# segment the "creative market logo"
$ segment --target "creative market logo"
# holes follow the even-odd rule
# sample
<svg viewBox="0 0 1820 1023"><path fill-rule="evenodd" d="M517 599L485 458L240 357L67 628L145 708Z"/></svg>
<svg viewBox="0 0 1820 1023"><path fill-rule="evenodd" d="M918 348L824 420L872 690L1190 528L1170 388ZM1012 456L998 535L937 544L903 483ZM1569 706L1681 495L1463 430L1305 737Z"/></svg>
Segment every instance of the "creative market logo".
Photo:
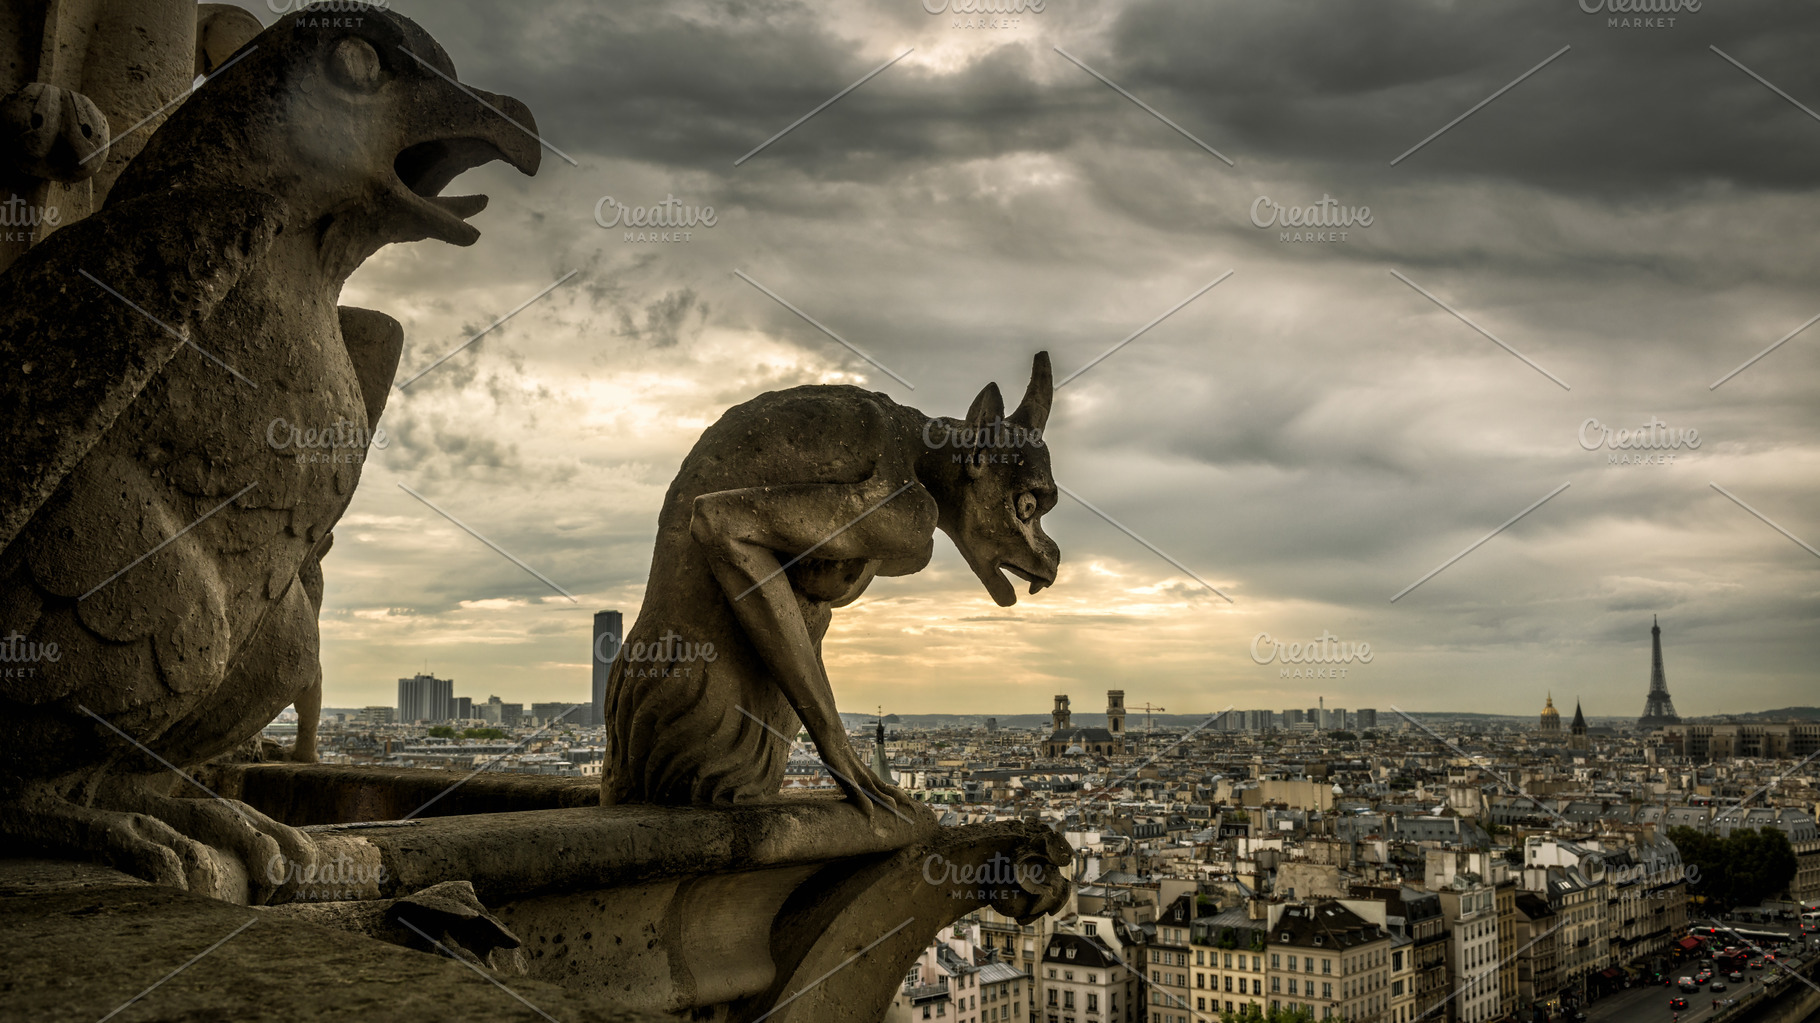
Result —
<svg viewBox="0 0 1820 1023"><path fill-rule="evenodd" d="M1043 448L1042 430L1027 428L1001 418L979 427L968 425L954 427L939 419L927 419L923 432L924 445L933 450L949 447L955 450L951 460L958 464L1024 464L1023 448Z"/></svg>
<svg viewBox="0 0 1820 1023"><path fill-rule="evenodd" d="M1043 13L1047 0L921 0L923 9L932 16L951 15L950 27L958 29L1011 29L1020 27L1024 13L1037 14Z"/></svg>
<svg viewBox="0 0 1820 1023"><path fill-rule="evenodd" d="M58 226L61 220L60 210L54 206L34 206L16 194L0 205L0 241L31 244L41 240L43 233L37 228Z"/></svg>
<svg viewBox="0 0 1820 1023"><path fill-rule="evenodd" d="M629 206L609 196L600 197L594 209L594 220L601 229L622 228L624 243L687 243L693 240L694 228L713 228L718 220L713 206L690 206L668 193L664 200L649 206Z"/></svg>
<svg viewBox="0 0 1820 1023"><path fill-rule="evenodd" d="M389 9L391 0L266 0L268 8L273 14L282 16L296 11L300 16L292 27L314 29L339 29L356 28L363 25L362 15L369 13L383 13ZM349 17L339 15L354 15Z"/></svg>
<svg viewBox="0 0 1820 1023"><path fill-rule="evenodd" d="M44 663L55 664L61 660L62 652L56 642L29 642L23 634L13 629L0 642L0 678L8 681L40 678Z"/></svg>
<svg viewBox="0 0 1820 1023"><path fill-rule="evenodd" d="M1698 430L1694 428L1679 429L1671 427L1652 415L1647 423L1635 429L1613 428L1591 417L1583 421L1578 432L1578 442L1587 452L1608 449L1608 465L1673 465L1676 457L1675 452L1684 447L1690 451L1699 448L1701 441Z"/></svg>
<svg viewBox="0 0 1820 1023"><path fill-rule="evenodd" d="M1258 196L1250 206L1250 221L1259 229L1278 228L1278 241L1283 242L1303 242L1334 243L1347 241L1352 228L1367 228L1373 224L1373 216L1369 206L1347 207L1323 193L1321 200L1306 206L1285 206L1264 195Z"/></svg>
<svg viewBox="0 0 1820 1023"><path fill-rule="evenodd" d="M266 439L269 447L278 452L292 452L299 464L359 464L364 462L366 452L373 448L385 450L391 441L383 428L369 428L345 419L338 419L330 426L321 428L309 427L278 417L267 424Z"/></svg>
<svg viewBox="0 0 1820 1023"><path fill-rule="evenodd" d="M1257 633L1250 645L1250 656L1259 666L1280 662L1279 677L1296 679L1313 678L1344 678L1349 669L1343 666L1354 663L1369 664L1374 657L1369 642L1347 642L1325 629L1319 637L1305 643L1292 641L1286 644L1265 632Z"/></svg>
<svg viewBox="0 0 1820 1023"><path fill-rule="evenodd" d="M1681 12L1696 13L1701 10L1702 0L1578 0L1581 10L1588 15L1607 14L1606 27L1625 29L1665 29L1675 27L1676 17L1660 17ZM1631 17L1627 15L1659 15L1654 17Z"/></svg>
<svg viewBox="0 0 1820 1023"><path fill-rule="evenodd" d="M616 660L626 661L625 678L675 678L690 677L694 671L693 663L698 660L708 664L716 661L719 655L712 641L691 642L672 630L668 629L655 641L636 641L623 644L620 637L611 633L602 633L595 638L594 653L598 663L609 664Z"/></svg>

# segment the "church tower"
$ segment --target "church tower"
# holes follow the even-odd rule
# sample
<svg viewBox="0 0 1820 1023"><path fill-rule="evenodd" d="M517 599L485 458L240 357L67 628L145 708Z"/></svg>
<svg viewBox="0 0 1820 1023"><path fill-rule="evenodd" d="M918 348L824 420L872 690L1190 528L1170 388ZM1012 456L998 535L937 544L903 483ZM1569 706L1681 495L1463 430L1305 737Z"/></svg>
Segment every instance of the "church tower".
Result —
<svg viewBox="0 0 1820 1023"><path fill-rule="evenodd" d="M1577 699L1575 716L1570 727L1570 749L1583 750L1588 749L1587 725L1579 702Z"/></svg>
<svg viewBox="0 0 1820 1023"><path fill-rule="evenodd" d="M870 767L873 774L883 782L894 785L895 781L886 750L886 732L881 706L877 721L875 742Z"/></svg>
<svg viewBox="0 0 1820 1023"><path fill-rule="evenodd" d="M1122 741L1125 735L1125 721L1124 690L1112 690L1107 693L1108 702L1107 711L1107 729L1115 740Z"/></svg>
<svg viewBox="0 0 1820 1023"><path fill-rule="evenodd" d="M1071 713L1069 707L1069 697L1064 694L1054 695L1054 707L1052 711L1052 731L1057 732L1070 728Z"/></svg>

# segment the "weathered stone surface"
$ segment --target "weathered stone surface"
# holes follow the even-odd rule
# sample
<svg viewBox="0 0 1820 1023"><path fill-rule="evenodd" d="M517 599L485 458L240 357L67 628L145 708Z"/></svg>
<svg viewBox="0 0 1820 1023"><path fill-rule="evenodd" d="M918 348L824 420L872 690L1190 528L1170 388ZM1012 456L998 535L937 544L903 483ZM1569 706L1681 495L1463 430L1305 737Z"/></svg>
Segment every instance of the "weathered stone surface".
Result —
<svg viewBox="0 0 1820 1023"><path fill-rule="evenodd" d="M910 961L945 925L983 904L1024 920L1064 904L1072 852L1052 829L1021 821L952 829L886 814L871 827L858 807L831 794L785 797L726 807L673 807L644 804L534 809L575 799L577 789L565 779L482 776L449 791L446 801L474 783L490 782L490 791L460 815L310 827L315 842L364 867L340 870L382 877L367 903L293 904L279 910L386 936L385 900L422 898L428 888L458 878L470 882L478 899L518 940L527 974L586 993L604 1006L676 1013L681 1018L751 1020L787 1002L778 1019L875 1021ZM442 773L263 763L215 768L210 780L274 815L288 805L318 815L346 805L403 805L406 800L343 797L380 788L397 777L414 799L437 794L421 782L433 779L445 789L458 778ZM903 928L819 985L808 983L902 923ZM489 961L515 971L520 961L495 955ZM298 796L329 793L323 804ZM295 888L279 896L312 897Z"/></svg>
<svg viewBox="0 0 1820 1023"><path fill-rule="evenodd" d="M607 1020L646 1023L674 1018L615 1008L587 996L531 977L496 977L509 991L447 956L425 954L355 934L132 880L118 885L75 884L62 890L22 891L21 877L43 872L43 866L0 859L0 928L12 950L4 975L4 1016L50 1023L95 1023L138 995L144 996L116 1018L131 1020L316 1020L383 1019L397 1023L516 1020L537 1023ZM153 984L226 937L227 941L160 985Z"/></svg>
<svg viewBox="0 0 1820 1023"><path fill-rule="evenodd" d="M429 238L470 245L479 233L465 222L486 200L436 194L463 170L499 158L530 174L541 159L529 112L516 100L456 86L449 57L415 23L377 7L323 26L313 14L281 18L158 126L109 190L105 207L40 243L0 276L0 401L8 410L0 436L0 624L38 650L55 644L60 656L0 682L0 833L28 847L98 858L133 874L243 902L273 896L261 866L276 856L308 864L311 843L291 827L215 800L197 800L166 764L188 768L244 743L288 703L309 703L320 682L316 621L322 555L359 479L362 458L306 459L271 440L274 427L369 433L389 391L402 336L389 316L336 306L343 280L382 245ZM120 64L173 59L185 83L194 60L196 9L186 6L187 27L168 40L156 34Z"/></svg>
<svg viewBox="0 0 1820 1023"><path fill-rule="evenodd" d="M407 816L430 817L599 805L599 786L593 779L483 772L456 786L462 774L406 768L349 767L280 763L221 763L206 765L198 775L216 793L243 801L292 826L338 824L366 821L393 821Z"/></svg>
<svg viewBox="0 0 1820 1023"><path fill-rule="evenodd" d="M890 854L933 835L940 829L918 818L909 823L888 815L878 828L864 827L865 817L852 804L830 797L806 799L777 799L749 805L703 808L668 807L643 804L482 814L313 828L311 834L353 837L378 848L387 873L384 895L406 894L447 879L469 878L485 904L536 895L628 886L661 879L820 863L855 857Z"/></svg>
<svg viewBox="0 0 1820 1023"><path fill-rule="evenodd" d="M894 813L925 817L929 810L876 776L850 747L819 650L834 609L857 599L875 577L909 575L927 566L937 530L947 534L999 605L1015 604L1016 593L1005 571L1030 581L1032 594L1054 581L1060 554L1039 523L1058 498L1043 437L1053 390L1047 353L1038 353L1023 401L1008 417L996 383L983 388L964 420L929 417L882 394L848 386L808 386L764 394L728 411L695 445L665 496L644 603L612 666L607 685L609 748L602 782L603 802L694 805L744 802L776 794L799 722L841 786L875 823Z"/></svg>
<svg viewBox="0 0 1820 1023"><path fill-rule="evenodd" d="M6 0L0 11L0 137L7 140L5 160L0 162L0 202L17 198L23 207L43 213L55 210L55 220L23 230L0 231L0 270L49 235L99 209L114 181L170 113L166 107L190 90L199 9L191 0Z"/></svg>

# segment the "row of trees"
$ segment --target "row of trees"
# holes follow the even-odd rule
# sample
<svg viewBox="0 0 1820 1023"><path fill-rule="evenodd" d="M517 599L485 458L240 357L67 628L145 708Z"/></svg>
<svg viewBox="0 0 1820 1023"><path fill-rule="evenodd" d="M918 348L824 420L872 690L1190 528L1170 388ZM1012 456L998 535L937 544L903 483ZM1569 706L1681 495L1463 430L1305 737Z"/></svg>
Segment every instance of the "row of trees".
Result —
<svg viewBox="0 0 1820 1023"><path fill-rule="evenodd" d="M489 727L468 728L458 733L452 726L440 725L431 727L426 734L431 737L475 739L489 740L506 738L506 734L502 729Z"/></svg>
<svg viewBox="0 0 1820 1023"><path fill-rule="evenodd" d="M1798 861L1785 833L1775 828L1737 829L1724 838L1688 827L1669 829L1668 838L1676 845L1687 873L1690 897L1699 899L1707 910L1718 914L1739 906L1755 906L1784 893L1795 876Z"/></svg>

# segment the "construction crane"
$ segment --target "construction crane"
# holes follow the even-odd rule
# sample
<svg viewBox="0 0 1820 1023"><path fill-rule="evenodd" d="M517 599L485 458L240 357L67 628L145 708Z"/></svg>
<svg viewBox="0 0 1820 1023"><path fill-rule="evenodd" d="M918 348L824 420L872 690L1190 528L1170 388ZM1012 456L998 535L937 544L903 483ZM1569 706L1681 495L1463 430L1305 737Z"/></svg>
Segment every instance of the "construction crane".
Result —
<svg viewBox="0 0 1820 1023"><path fill-rule="evenodd" d="M1153 706L1147 702L1139 708L1135 706L1131 709L1142 711L1147 715L1147 736L1154 731L1154 714L1158 712L1164 712L1166 708L1159 706Z"/></svg>

